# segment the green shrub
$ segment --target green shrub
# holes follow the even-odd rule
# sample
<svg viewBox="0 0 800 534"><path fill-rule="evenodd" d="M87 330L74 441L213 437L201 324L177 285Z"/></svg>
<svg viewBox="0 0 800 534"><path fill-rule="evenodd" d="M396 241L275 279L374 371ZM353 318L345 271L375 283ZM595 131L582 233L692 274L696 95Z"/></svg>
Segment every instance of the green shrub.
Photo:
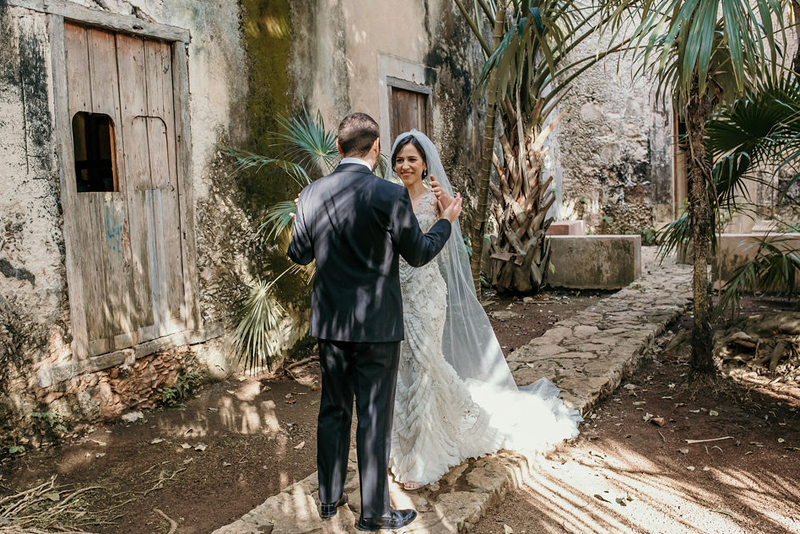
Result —
<svg viewBox="0 0 800 534"><path fill-rule="evenodd" d="M201 375L195 371L190 371L179 375L174 386L163 388L161 401L163 405L170 406L175 406L183 403L193 392L197 390L201 383Z"/></svg>

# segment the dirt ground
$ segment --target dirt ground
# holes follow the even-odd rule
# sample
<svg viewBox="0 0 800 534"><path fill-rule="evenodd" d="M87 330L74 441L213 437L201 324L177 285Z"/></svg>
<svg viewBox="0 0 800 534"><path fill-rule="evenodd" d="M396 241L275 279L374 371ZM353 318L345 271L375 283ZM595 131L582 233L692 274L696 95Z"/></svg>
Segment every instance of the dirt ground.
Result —
<svg viewBox="0 0 800 534"><path fill-rule="evenodd" d="M655 350L612 396L600 403L581 426L581 435L541 461L531 482L488 509L474 531L482 534L605 533L676 533L763 534L800 533L800 387L800 383L781 384L768 375L745 374L742 379L722 379L718 387L694 392L687 386L688 353L685 347L669 351ZM746 314L788 308L784 302L771 299L748 299ZM675 333L690 326L691 319L687 314L671 329ZM668 343L671 333L659 340L661 347ZM692 444L686 440L712 440Z"/></svg>
<svg viewBox="0 0 800 534"><path fill-rule="evenodd" d="M588 416L580 437L549 455L535 484L513 493L490 510L474 532L486 533L595 532L800 532L800 493L795 482L800 474L800 426L797 419L800 394L726 380L720 393L706 392L692 398L685 386L686 354L656 353L609 399ZM57 475L56 484L62 491L54 496L64 500L77 489L92 487L72 500L56 523L99 533L167 533L174 523L181 534L204 534L235 520L284 487L315 472L315 426L319 399L317 363L293 369L293 377L240 377L207 386L181 407L146 411L140 420L97 426L56 446L0 461L0 498L40 484ZM559 292L526 298L487 296L485 305L506 354L541 334L554 323L596 303L603 294ZM751 311L781 306L773 301L752 301ZM689 445L684 440L728 437L732 439ZM663 428L643 420L647 414L666 419ZM702 529L691 526L699 519Z"/></svg>
<svg viewBox="0 0 800 534"><path fill-rule="evenodd" d="M167 533L171 524L156 509L177 523L180 534L206 534L235 520L288 485L316 471L316 422L319 398L319 368L316 362L292 370L290 377L236 377L205 387L181 407L145 411L141 420L93 426L88 433L64 441L61 445L0 461L0 497L36 486L57 475L56 484L68 490L97 486L73 501L72 513L60 516L60 525L73 525L96 533ZM486 296L486 308L491 317L501 311L499 320L492 319L499 341L507 353L542 333L554 323L599 300L601 293L557 292L527 298Z"/></svg>

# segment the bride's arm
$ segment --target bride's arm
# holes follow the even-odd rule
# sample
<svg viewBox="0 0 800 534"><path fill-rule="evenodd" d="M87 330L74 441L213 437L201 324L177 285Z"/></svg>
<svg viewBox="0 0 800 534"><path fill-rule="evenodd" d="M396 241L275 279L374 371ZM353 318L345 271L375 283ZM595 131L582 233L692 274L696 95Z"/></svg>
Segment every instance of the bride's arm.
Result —
<svg viewBox="0 0 800 534"><path fill-rule="evenodd" d="M431 176L431 190L434 194L438 202L437 208L440 214L446 209L447 209L453 201L453 199L441 186L436 180L435 177Z"/></svg>

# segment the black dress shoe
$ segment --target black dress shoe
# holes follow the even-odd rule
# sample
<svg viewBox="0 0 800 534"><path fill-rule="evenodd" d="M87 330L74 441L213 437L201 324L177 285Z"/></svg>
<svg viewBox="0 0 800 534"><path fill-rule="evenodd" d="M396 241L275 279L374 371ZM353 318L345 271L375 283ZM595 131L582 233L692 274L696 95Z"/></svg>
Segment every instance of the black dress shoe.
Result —
<svg viewBox="0 0 800 534"><path fill-rule="evenodd" d="M417 511L409 509L401 510L390 509L388 513L380 517L374 518L369 518L361 517L355 527L361 531L368 531L373 532L383 529L394 530L402 528L406 526L415 520L417 516Z"/></svg>
<svg viewBox="0 0 800 534"><path fill-rule="evenodd" d="M348 499L347 494L343 492L341 498L334 503L326 504L328 503L321 503L320 512L320 518L329 518L333 517L337 514L338 508L348 503Z"/></svg>

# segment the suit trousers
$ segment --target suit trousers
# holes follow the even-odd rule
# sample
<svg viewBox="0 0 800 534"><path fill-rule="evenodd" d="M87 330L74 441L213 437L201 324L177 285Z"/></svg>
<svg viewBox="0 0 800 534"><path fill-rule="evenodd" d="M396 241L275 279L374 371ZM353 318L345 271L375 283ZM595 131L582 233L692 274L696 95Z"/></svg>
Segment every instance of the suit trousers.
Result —
<svg viewBox="0 0 800 534"><path fill-rule="evenodd" d="M346 342L319 339L319 346L322 380L321 400L318 422L317 453L320 503L334 503L342 496L347 471L354 396L357 410L357 451L363 518L381 517L390 509L388 475L392 426L400 342L372 343Z"/></svg>

